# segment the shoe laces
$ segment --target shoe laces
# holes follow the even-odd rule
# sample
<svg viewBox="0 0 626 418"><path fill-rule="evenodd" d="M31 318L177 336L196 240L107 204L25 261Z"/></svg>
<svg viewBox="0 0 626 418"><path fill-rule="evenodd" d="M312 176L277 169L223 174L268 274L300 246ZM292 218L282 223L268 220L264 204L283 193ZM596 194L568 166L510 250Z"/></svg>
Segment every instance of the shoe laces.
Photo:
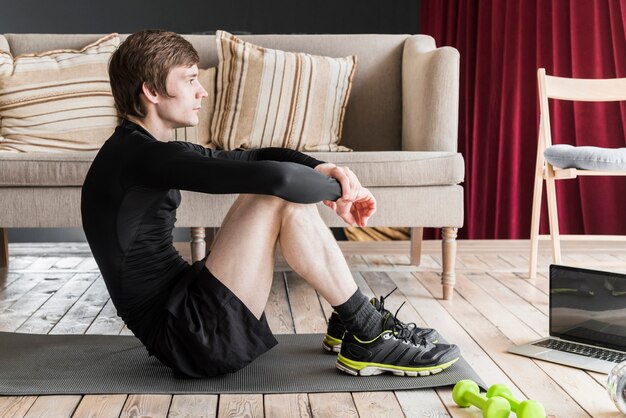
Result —
<svg viewBox="0 0 626 418"><path fill-rule="evenodd" d="M394 289L390 291L387 295L383 296L380 296L379 301L378 311L384 314L385 310L384 307L384 303L387 298L398 289L397 288L396 286Z"/></svg>
<svg viewBox="0 0 626 418"><path fill-rule="evenodd" d="M384 296L380 296L379 301L378 311L382 314L383 317L386 317L387 312L392 313L385 309L384 304L385 300L393 293L399 288L395 287L388 294ZM415 323L411 323L405 324L397 318L397 314L404 303L396 310L396 314L393 316L394 324L406 325L409 330L413 330L417 327Z"/></svg>
<svg viewBox="0 0 626 418"><path fill-rule="evenodd" d="M414 331L416 327L416 323L404 323L397 319L398 311L404 306L406 302L403 302L398 308L395 313L393 317L393 323L392 331L395 337L404 341L412 344L418 346L426 346L427 342L426 338L422 336L418 336Z"/></svg>

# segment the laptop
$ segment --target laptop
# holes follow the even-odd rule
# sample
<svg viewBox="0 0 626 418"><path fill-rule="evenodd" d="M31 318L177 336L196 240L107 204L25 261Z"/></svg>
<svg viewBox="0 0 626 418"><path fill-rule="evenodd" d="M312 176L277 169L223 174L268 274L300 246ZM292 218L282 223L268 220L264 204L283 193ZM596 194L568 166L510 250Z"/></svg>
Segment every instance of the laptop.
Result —
<svg viewBox="0 0 626 418"><path fill-rule="evenodd" d="M622 274L557 265L550 265L549 280L549 337L510 348L509 352L534 358L607 374L619 363L626 360L626 274Z"/></svg>

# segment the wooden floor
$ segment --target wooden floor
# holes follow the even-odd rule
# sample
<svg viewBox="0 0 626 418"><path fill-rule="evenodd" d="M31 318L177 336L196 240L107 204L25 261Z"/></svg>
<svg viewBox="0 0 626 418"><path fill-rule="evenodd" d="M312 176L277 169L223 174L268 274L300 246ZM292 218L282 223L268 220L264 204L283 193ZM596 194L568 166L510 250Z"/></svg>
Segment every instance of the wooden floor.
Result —
<svg viewBox="0 0 626 418"><path fill-rule="evenodd" d="M459 345L465 358L488 384L501 382L510 385L517 397L535 399L543 403L549 415L557 417L621 417L605 392L606 376L508 354L507 347L548 335L548 282L546 274L550 258L546 243L541 243L539 277L533 281L526 278L528 241L460 241L457 262L457 283L453 301L441 301L439 242L427 240L424 244L422 262L418 268L408 265L408 244L403 242L365 247L354 243L342 245L358 285L368 296L385 294L397 286L398 290L387 300L387 307L393 310L406 300L400 316L402 320L435 327L446 339ZM224 417L357 417L480 417L476 408L462 409L455 406L449 388L432 390L362 393L260 395L107 395L0 397L0 417L138 417L142 416L161 417L213 416ZM0 330L31 333L130 334L115 312L88 247L83 244L10 244L10 269L0 269ZM279 258L266 314L274 333L299 333L324 332L331 308ZM593 242L589 243L564 243L564 263L626 272L626 244L616 242Z"/></svg>

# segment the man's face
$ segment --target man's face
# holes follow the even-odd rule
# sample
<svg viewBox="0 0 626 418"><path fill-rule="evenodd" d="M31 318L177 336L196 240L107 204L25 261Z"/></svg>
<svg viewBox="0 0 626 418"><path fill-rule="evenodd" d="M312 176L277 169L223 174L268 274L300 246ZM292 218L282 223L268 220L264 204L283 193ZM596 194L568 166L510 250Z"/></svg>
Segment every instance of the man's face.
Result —
<svg viewBox="0 0 626 418"><path fill-rule="evenodd" d="M177 128L189 126L194 126L198 124L198 113L200 109L202 98L206 97L207 93L198 80L198 69L196 64L190 67L181 66L175 67L169 72L166 81L167 92L173 97L168 97L159 95L159 101L156 110L159 117L164 123L172 128Z"/></svg>

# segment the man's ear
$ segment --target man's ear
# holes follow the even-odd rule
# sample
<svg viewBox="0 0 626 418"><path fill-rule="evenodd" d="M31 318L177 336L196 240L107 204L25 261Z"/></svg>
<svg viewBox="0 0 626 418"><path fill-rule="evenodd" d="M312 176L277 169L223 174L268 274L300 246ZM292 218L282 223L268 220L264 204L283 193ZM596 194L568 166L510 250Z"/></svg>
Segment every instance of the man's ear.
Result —
<svg viewBox="0 0 626 418"><path fill-rule="evenodd" d="M158 103L159 98L157 92L149 87L146 82L143 82L142 85L141 89L143 94L148 101L154 104Z"/></svg>

